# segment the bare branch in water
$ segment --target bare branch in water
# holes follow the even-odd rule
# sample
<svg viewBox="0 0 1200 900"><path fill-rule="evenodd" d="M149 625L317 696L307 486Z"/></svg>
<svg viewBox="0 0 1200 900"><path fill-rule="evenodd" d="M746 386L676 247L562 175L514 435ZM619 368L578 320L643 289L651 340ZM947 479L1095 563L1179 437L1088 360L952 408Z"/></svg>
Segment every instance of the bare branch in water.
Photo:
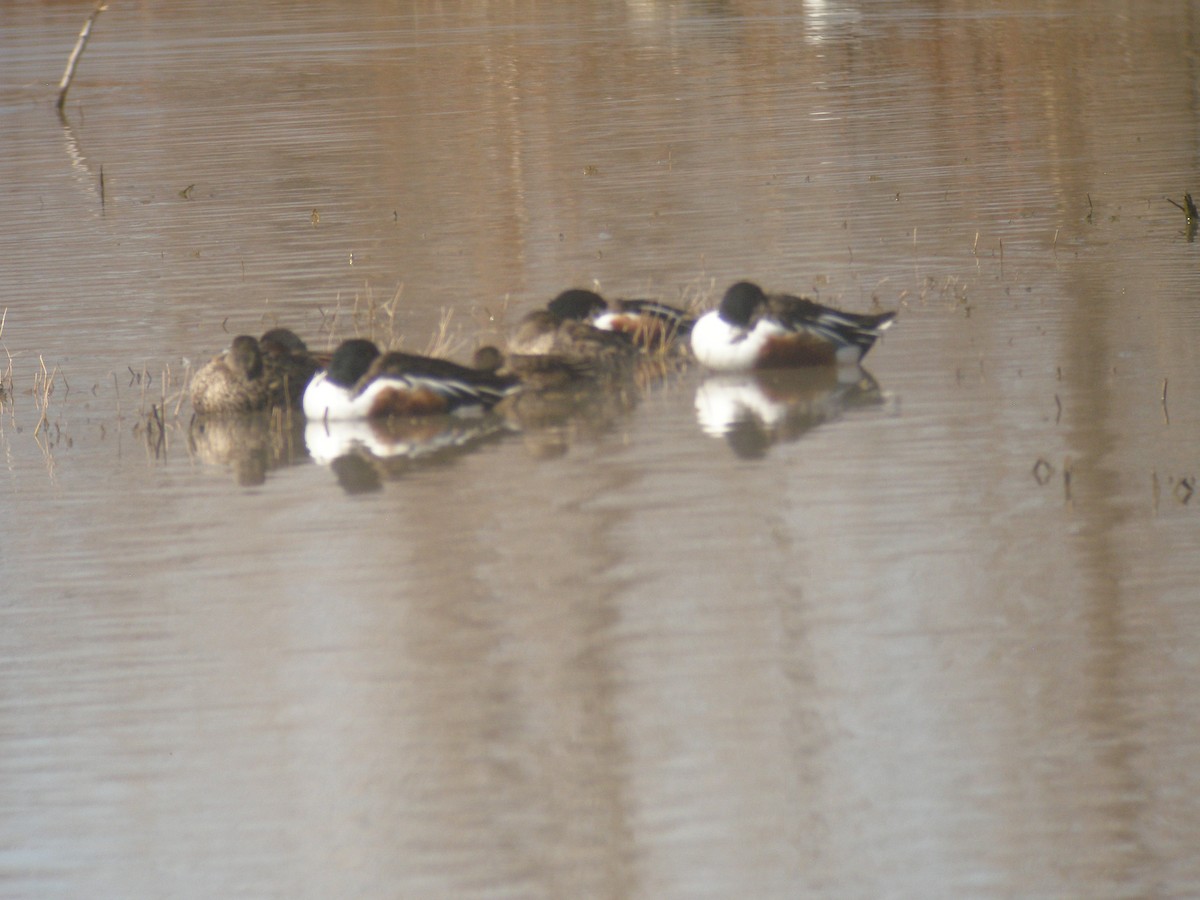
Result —
<svg viewBox="0 0 1200 900"><path fill-rule="evenodd" d="M73 80L79 59L90 36L91 31L96 20L100 13L107 9L107 2L100 2L95 8L86 21L79 35L74 48L67 62L66 68L60 82L56 105L57 111L62 112L67 94Z"/></svg>
<svg viewBox="0 0 1200 900"><path fill-rule="evenodd" d="M1200 215L1190 193L1184 193L1184 199L1185 203L1181 204L1172 198L1167 198L1168 202L1175 206L1182 211L1184 211L1189 221L1193 221L1200 219Z"/></svg>

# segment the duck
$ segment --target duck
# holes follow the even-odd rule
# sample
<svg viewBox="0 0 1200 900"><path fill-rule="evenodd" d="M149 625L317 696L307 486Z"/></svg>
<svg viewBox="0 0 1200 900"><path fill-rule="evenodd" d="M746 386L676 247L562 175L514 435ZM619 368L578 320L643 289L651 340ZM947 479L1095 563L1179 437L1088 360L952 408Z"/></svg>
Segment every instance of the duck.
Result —
<svg viewBox="0 0 1200 900"><path fill-rule="evenodd" d="M570 361L561 356L553 354L506 354L494 345L483 345L473 353L472 366L479 371L518 379L524 391L535 391L561 389L595 381L595 365L584 361Z"/></svg>
<svg viewBox="0 0 1200 900"><path fill-rule="evenodd" d="M649 351L666 349L687 338L696 320L695 316L685 310L659 301L646 299L619 299L609 303L601 295L589 290L576 288L564 291L548 304L548 309L554 314L564 319L586 322L596 328L625 335L636 347Z"/></svg>
<svg viewBox="0 0 1200 900"><path fill-rule="evenodd" d="M507 357L511 363L521 357L554 357L570 365L585 365L594 367L598 374L613 374L627 369L638 354L638 349L627 335L597 327L589 321L595 314L607 308L607 303L596 293L580 289L572 289L561 293L545 307L531 312L522 318L508 340Z"/></svg>
<svg viewBox="0 0 1200 900"><path fill-rule="evenodd" d="M692 328L690 340L695 359L708 368L719 371L744 371L767 368L858 364L885 330L891 326L896 316L894 311L875 314L859 314L840 311L803 298L782 294L767 294L755 283L740 280L725 292L718 308L701 316Z"/></svg>
<svg viewBox="0 0 1200 900"><path fill-rule="evenodd" d="M215 357L196 372L191 381L190 396L194 412L201 416L255 412L267 408L270 394L259 341L251 335L237 335L229 348Z"/></svg>
<svg viewBox="0 0 1200 900"><path fill-rule="evenodd" d="M394 416L413 416L488 409L521 386L515 377L468 367L443 359L394 351L383 354L372 341L357 338L343 341L334 352L327 369L314 375L303 394L303 411L309 420L339 421Z"/></svg>
<svg viewBox="0 0 1200 900"><path fill-rule="evenodd" d="M322 359L309 351L304 341L290 329L280 327L268 330L258 340L262 356L268 392L268 406L276 407L300 408L304 393L313 376L323 368ZM328 365L328 357L323 362Z"/></svg>

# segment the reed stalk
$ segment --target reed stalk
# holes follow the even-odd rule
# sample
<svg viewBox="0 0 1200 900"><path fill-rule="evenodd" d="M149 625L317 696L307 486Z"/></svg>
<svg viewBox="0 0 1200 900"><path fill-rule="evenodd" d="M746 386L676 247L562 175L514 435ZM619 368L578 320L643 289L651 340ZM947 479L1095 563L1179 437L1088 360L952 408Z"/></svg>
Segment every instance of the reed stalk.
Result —
<svg viewBox="0 0 1200 900"><path fill-rule="evenodd" d="M73 81L78 63L90 36L96 20L101 12L107 9L107 3L101 2L95 8L84 24L80 32L76 43L68 59L66 67L60 82L56 105L56 109L61 113L63 109L68 91Z"/></svg>

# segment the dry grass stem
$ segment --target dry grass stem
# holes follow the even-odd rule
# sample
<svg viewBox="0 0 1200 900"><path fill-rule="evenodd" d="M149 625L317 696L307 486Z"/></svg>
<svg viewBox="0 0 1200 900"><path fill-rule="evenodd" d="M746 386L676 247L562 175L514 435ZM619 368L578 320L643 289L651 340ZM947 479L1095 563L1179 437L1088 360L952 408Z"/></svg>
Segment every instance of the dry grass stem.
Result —
<svg viewBox="0 0 1200 900"><path fill-rule="evenodd" d="M676 303L690 313L697 314L715 306L720 297L715 278L709 277L697 279L681 288Z"/></svg>
<svg viewBox="0 0 1200 900"><path fill-rule="evenodd" d="M56 107L60 113L63 109L68 91L73 81L78 62L89 38L96 19L100 13L107 9L107 3L98 3L80 31L77 41L68 59L67 64L60 82L59 91L56 102Z"/></svg>
<svg viewBox="0 0 1200 900"><path fill-rule="evenodd" d="M35 439L44 429L49 427L48 407L53 393L55 380L59 377L59 369L56 365L53 370L47 370L43 357L39 355L39 371L35 372L33 392L35 403L39 411L39 419L34 430Z"/></svg>
<svg viewBox="0 0 1200 900"><path fill-rule="evenodd" d="M177 392L175 406L172 414L174 418L178 418L183 401L187 394L182 388ZM181 385L190 385L192 373L190 360L185 367Z"/></svg>
<svg viewBox="0 0 1200 900"><path fill-rule="evenodd" d="M427 343L425 354L432 356L451 356L461 349L465 343L457 329L452 329L453 309L443 309L440 314L437 328Z"/></svg>
<svg viewBox="0 0 1200 900"><path fill-rule="evenodd" d="M404 341L398 327L397 316L404 285L400 283L390 300L379 303L373 290L368 284L363 294L356 294L349 312L351 327L348 332L343 330L343 303L339 293L332 311L320 310L322 318L318 331L326 336L329 350L348 337L366 337L386 350L398 347Z"/></svg>

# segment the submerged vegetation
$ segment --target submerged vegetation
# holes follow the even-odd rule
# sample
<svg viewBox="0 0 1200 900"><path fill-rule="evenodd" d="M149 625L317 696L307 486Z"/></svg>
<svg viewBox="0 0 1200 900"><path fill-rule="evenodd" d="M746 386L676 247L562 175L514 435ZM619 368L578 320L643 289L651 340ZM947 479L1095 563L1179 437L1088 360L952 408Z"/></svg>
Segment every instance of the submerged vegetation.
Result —
<svg viewBox="0 0 1200 900"><path fill-rule="evenodd" d="M1183 205L1171 198L1167 198L1170 203L1185 213L1185 237L1189 243L1193 241L1200 221L1200 213L1190 193L1185 193Z"/></svg>

